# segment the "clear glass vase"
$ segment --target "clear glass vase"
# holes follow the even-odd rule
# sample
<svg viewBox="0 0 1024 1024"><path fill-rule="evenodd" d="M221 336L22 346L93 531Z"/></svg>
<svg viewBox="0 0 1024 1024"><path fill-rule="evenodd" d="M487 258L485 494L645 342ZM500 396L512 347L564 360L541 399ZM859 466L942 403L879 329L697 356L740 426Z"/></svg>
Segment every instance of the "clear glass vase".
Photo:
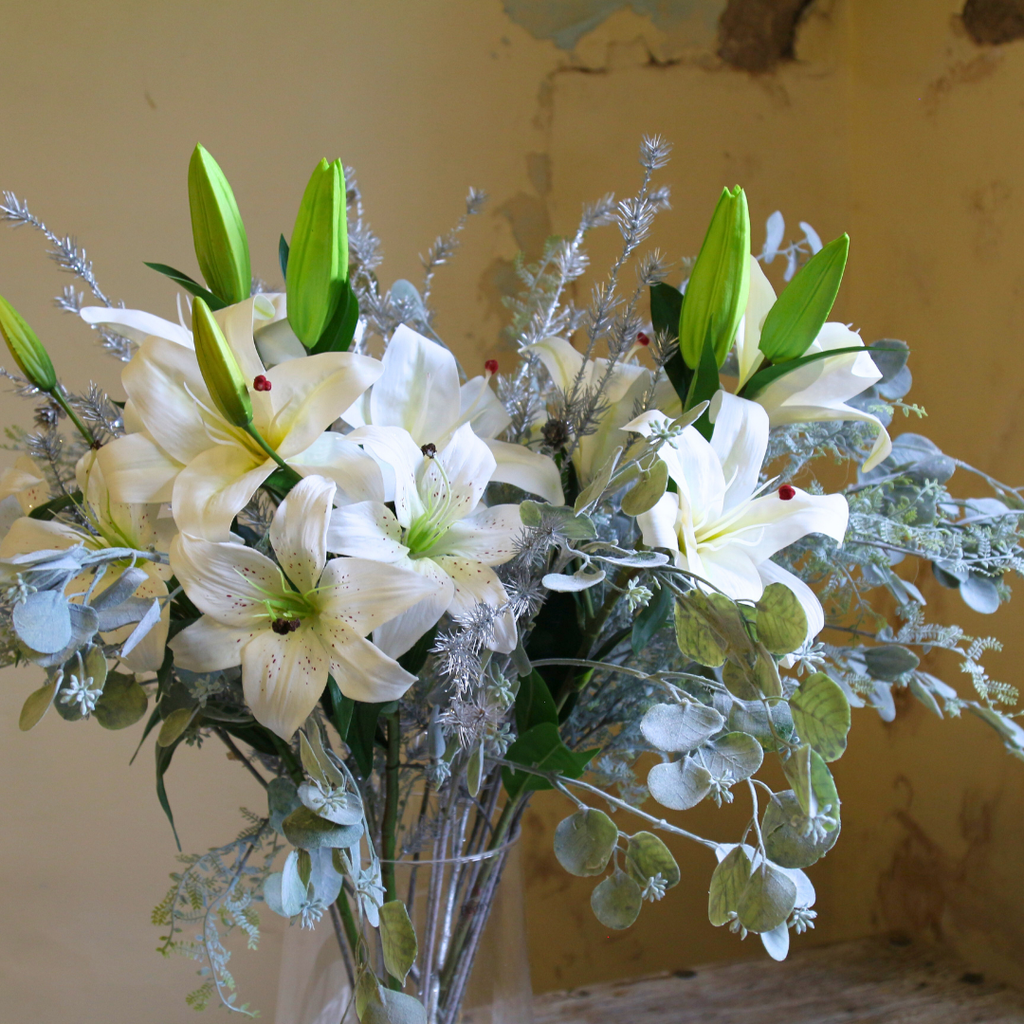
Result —
<svg viewBox="0 0 1024 1024"><path fill-rule="evenodd" d="M495 850L467 854L466 815L457 816L451 834L438 836L417 856L398 859L395 864L397 890L408 907L417 933L420 953L404 989L424 1003L429 1024L532 1024L532 1003L523 897L523 878L518 843L513 840ZM357 1024L351 981L353 966L339 917L325 915L315 929L302 929L296 922L286 931L279 978L276 1024ZM367 927L364 931L371 958L381 957L376 933ZM452 955L458 943L461 954Z"/></svg>

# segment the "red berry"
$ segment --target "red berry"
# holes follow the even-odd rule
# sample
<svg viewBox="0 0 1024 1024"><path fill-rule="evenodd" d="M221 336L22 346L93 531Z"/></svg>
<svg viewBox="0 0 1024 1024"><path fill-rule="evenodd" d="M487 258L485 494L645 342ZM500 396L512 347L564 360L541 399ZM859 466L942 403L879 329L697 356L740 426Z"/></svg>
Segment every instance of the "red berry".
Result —
<svg viewBox="0 0 1024 1024"><path fill-rule="evenodd" d="M259 374L261 375L256 376L253 382L253 387L255 391L268 392L272 389L272 384L265 375Z"/></svg>
<svg viewBox="0 0 1024 1024"><path fill-rule="evenodd" d="M645 347L650 345L650 337L646 333L641 331L637 335L637 343Z"/></svg>
<svg viewBox="0 0 1024 1024"><path fill-rule="evenodd" d="M796 489L792 486L788 484L783 484L778 490L778 494L781 500L786 501L792 500L796 495Z"/></svg>
<svg viewBox="0 0 1024 1024"><path fill-rule="evenodd" d="M486 372L493 375L499 371L499 362L495 359L489 359L485 361L484 367Z"/></svg>

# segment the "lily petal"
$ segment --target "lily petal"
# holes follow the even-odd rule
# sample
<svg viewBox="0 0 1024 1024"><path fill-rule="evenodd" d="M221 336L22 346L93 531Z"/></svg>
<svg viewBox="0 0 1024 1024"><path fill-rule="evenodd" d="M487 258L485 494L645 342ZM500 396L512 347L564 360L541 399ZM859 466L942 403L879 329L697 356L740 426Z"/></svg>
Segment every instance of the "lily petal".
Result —
<svg viewBox="0 0 1024 1024"><path fill-rule="evenodd" d="M342 634L335 638L326 636L329 620L321 623L321 635L330 640L331 671L342 693L356 701L375 703L397 700L405 694L416 678L367 640L351 633Z"/></svg>
<svg viewBox="0 0 1024 1024"><path fill-rule="evenodd" d="M432 493L435 497L446 489L448 497L448 508L438 524L448 527L472 512L480 502L495 469L495 459L486 443L477 437L468 423L457 429L448 444L434 458L422 461L420 489L422 494ZM438 466L439 461L444 470L443 476Z"/></svg>
<svg viewBox="0 0 1024 1024"><path fill-rule="evenodd" d="M192 601L200 611L227 625L241 627L253 624L265 629L267 616L264 602L266 597L283 593L283 583L279 569L272 561L255 550L236 543L213 542L179 533L171 545L170 563L176 577Z"/></svg>
<svg viewBox="0 0 1024 1024"><path fill-rule="evenodd" d="M450 615L459 616L467 615L479 604L485 604L495 609L504 608L508 603L508 596L499 578L492 568L475 561L451 556L440 556L434 560L455 582L455 592L448 610ZM509 653L516 647L517 637L514 616L507 608L494 620L494 634L489 647L501 653Z"/></svg>
<svg viewBox="0 0 1024 1024"><path fill-rule="evenodd" d="M268 631L258 634L242 649L242 680L244 696L256 720L287 741L303 723L316 706L327 683L331 659L312 627L305 625L299 629L284 636Z"/></svg>
<svg viewBox="0 0 1024 1024"><path fill-rule="evenodd" d="M361 556L376 561L391 563L404 559L409 551L401 542L402 530L395 516L385 505L379 502L368 501L357 503L336 509L331 513L326 540L328 550L343 555Z"/></svg>
<svg viewBox="0 0 1024 1024"><path fill-rule="evenodd" d="M170 501L173 491L174 481L185 465L170 456L146 433L131 433L115 439L102 447L96 455L112 500L128 503L157 503Z"/></svg>
<svg viewBox="0 0 1024 1024"><path fill-rule="evenodd" d="M564 502L560 470L549 456L532 451L524 445L491 439L484 440L495 460L496 465L491 479L496 482L511 484L530 494L537 495L547 502L560 507Z"/></svg>
<svg viewBox="0 0 1024 1024"><path fill-rule="evenodd" d="M213 672L241 665L243 647L257 635L258 628L253 628L225 625L207 614L175 635L167 644L174 654L175 664L188 671L199 672Z"/></svg>
<svg viewBox="0 0 1024 1024"><path fill-rule="evenodd" d="M113 307L98 307L88 306L80 309L79 314L84 321L92 326L110 326L119 334L139 344L149 337L161 338L175 343L189 349L194 348L191 333L187 328L144 311L124 309Z"/></svg>
<svg viewBox="0 0 1024 1024"><path fill-rule="evenodd" d="M319 475L332 479L337 488L335 502L340 505L369 500L385 501L384 483L380 464L345 436L333 431L327 431L319 436L308 448L289 459L289 465L303 475Z"/></svg>
<svg viewBox="0 0 1024 1024"><path fill-rule="evenodd" d="M281 568L301 593L309 592L317 585L326 562L326 534L336 488L333 482L321 476L311 476L303 479L293 487L276 512L270 528L270 540Z"/></svg>
<svg viewBox="0 0 1024 1024"><path fill-rule="evenodd" d="M403 563L424 578L434 583L436 590L424 597L410 608L375 629L373 635L374 643L390 657L397 658L411 649L416 642L434 626L449 607L455 594L455 585L446 573L430 558L420 558Z"/></svg>
<svg viewBox="0 0 1024 1024"><path fill-rule="evenodd" d="M508 427L511 422L511 418L504 406L492 389L486 377L478 376L462 385L460 391L460 409L458 425L469 422L478 438L494 438Z"/></svg>
<svg viewBox="0 0 1024 1024"><path fill-rule="evenodd" d="M678 538L679 504L678 495L666 491L652 508L636 517L641 530L644 544L651 548L661 548L676 552L680 551Z"/></svg>
<svg viewBox="0 0 1024 1024"><path fill-rule="evenodd" d="M765 319L776 300L776 295L772 286L765 275L758 260L751 255L750 260L750 286L746 309L737 334L736 345L739 369L739 379L737 385L737 390L741 389L760 366L764 357L759 348L760 337Z"/></svg>
<svg viewBox="0 0 1024 1024"><path fill-rule="evenodd" d="M361 444L367 452L383 466L385 484L385 492L394 500L397 518L403 527L408 528L413 521L424 513L425 509L416 484L416 477L424 461L423 453L405 429L394 427L380 427L371 425L354 430L348 438ZM393 491L389 487L389 477L393 482Z"/></svg>
<svg viewBox="0 0 1024 1024"><path fill-rule="evenodd" d="M524 529L518 505L507 504L480 509L452 525L436 547L434 556L442 554L475 560L486 565L499 565L508 561L517 553L516 541Z"/></svg>
<svg viewBox="0 0 1024 1024"><path fill-rule="evenodd" d="M710 443L721 464L725 482L725 491L721 511L726 512L746 500L756 490L758 478L767 448L770 428L768 413L757 403L740 398L720 389L711 400L709 415L714 427Z"/></svg>

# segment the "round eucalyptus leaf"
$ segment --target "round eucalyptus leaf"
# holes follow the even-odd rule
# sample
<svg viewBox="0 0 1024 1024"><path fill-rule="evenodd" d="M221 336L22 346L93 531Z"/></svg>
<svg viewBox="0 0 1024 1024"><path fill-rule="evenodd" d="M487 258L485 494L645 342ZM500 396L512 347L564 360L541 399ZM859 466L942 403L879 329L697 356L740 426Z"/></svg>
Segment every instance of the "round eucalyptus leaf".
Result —
<svg viewBox="0 0 1024 1024"><path fill-rule="evenodd" d="M618 828L607 814L597 809L588 809L579 811L560 822L555 831L554 840L554 852L561 866L571 874L584 877L598 875L604 872L618 839Z"/></svg>
<svg viewBox="0 0 1024 1024"><path fill-rule="evenodd" d="M647 711L642 720L640 728L645 739L656 749L671 753L686 753L700 746L723 727L724 719L717 710L694 701L686 701L680 704L656 704Z"/></svg>
<svg viewBox="0 0 1024 1024"><path fill-rule="evenodd" d="M72 639L71 614L67 600L61 592L49 590L32 593L13 607L12 620L15 631L19 638L27 647L44 654L51 654L63 651Z"/></svg>
<svg viewBox="0 0 1024 1024"><path fill-rule="evenodd" d="M596 917L606 927L618 930L630 927L638 917L642 905L641 886L617 867L614 873L598 884L592 892L591 905Z"/></svg>
<svg viewBox="0 0 1024 1024"><path fill-rule="evenodd" d="M765 589L756 604L757 614L756 624L758 639L771 654L782 656L796 650L805 642L808 627L806 615L798 599L791 589L782 583L771 583Z"/></svg>
<svg viewBox="0 0 1024 1024"><path fill-rule="evenodd" d="M637 482L621 499L621 509L624 514L634 517L648 511L658 502L665 492L668 480L668 464L658 457L649 470L641 470Z"/></svg>
<svg viewBox="0 0 1024 1024"><path fill-rule="evenodd" d="M760 700L761 696L777 697L782 695L782 688L777 666L773 658L765 651L759 651L751 664L742 656L728 660L723 667L723 682L730 693L741 700L748 701Z"/></svg>
<svg viewBox="0 0 1024 1024"><path fill-rule="evenodd" d="M123 729L134 724L142 718L148 708L148 698L146 692L133 676L123 673L113 672L108 675L101 695L92 714L102 727L111 730Z"/></svg>
<svg viewBox="0 0 1024 1024"><path fill-rule="evenodd" d="M52 681L30 694L24 704L19 717L19 730L24 731L29 731L40 721L52 704L58 688L58 682L56 676Z"/></svg>
<svg viewBox="0 0 1024 1024"><path fill-rule="evenodd" d="M960 586L960 594L964 601L972 610L984 614L992 614L997 611L1000 605L1000 600L998 588L994 579L972 572Z"/></svg>
<svg viewBox="0 0 1024 1024"><path fill-rule="evenodd" d="M730 732L709 743L701 750L700 755L713 780L732 784L747 778L752 775L760 768L763 761L763 749L754 736L740 732Z"/></svg>
<svg viewBox="0 0 1024 1024"><path fill-rule="evenodd" d="M773 960L780 962L785 960L788 955L790 944L790 934L787 922L783 921L773 929L760 934L761 941L766 951Z"/></svg>
<svg viewBox="0 0 1024 1024"><path fill-rule="evenodd" d="M413 996L401 992L388 989L381 989L382 1002L368 1001L360 1020L362 1024L427 1024L426 1012L421 1002Z"/></svg>
<svg viewBox="0 0 1024 1024"><path fill-rule="evenodd" d="M725 661L726 652L719 639L709 624L707 619L699 610L702 603L697 594L684 600L676 600L675 605L675 625L677 644L681 653L698 664L710 667L718 667Z"/></svg>
<svg viewBox="0 0 1024 1024"><path fill-rule="evenodd" d="M727 924L738 911L740 899L745 889L751 873L751 860L742 845L736 845L720 862L712 875L709 890L709 905L708 913L710 923L717 927Z"/></svg>
<svg viewBox="0 0 1024 1024"><path fill-rule="evenodd" d="M815 672L803 680L789 702L794 724L801 739L819 753L825 761L834 761L840 758L846 749L847 737L851 724L851 713L849 703L842 689L824 673Z"/></svg>
<svg viewBox="0 0 1024 1024"><path fill-rule="evenodd" d="M282 831L290 843L297 848L311 850L322 848L348 848L362 835L362 824L341 826L329 821L319 816L303 806L298 808L282 821Z"/></svg>
<svg viewBox="0 0 1024 1024"><path fill-rule="evenodd" d="M770 931L786 921L796 904L797 887L794 881L786 872L769 861L762 860L752 873L741 895L737 912L741 924L750 931L761 933Z"/></svg>
<svg viewBox="0 0 1024 1024"><path fill-rule="evenodd" d="M198 708L194 707L182 707L170 712L164 720L157 738L157 746L168 747L172 745L180 738L190 725Z"/></svg>
<svg viewBox="0 0 1024 1024"><path fill-rule="evenodd" d="M787 790L775 794L766 807L761 826L768 858L782 867L790 869L804 868L814 864L834 846L840 834L840 827L828 831L812 828L792 790Z"/></svg>
<svg viewBox="0 0 1024 1024"><path fill-rule="evenodd" d="M794 726L788 703L781 701L771 705L770 712L761 701L738 701L732 701L732 706L728 712L728 726L731 731L745 732L753 735L766 753L776 751L776 741L772 729L784 740L788 740L793 734ZM768 726L770 714L772 726Z"/></svg>
<svg viewBox="0 0 1024 1024"><path fill-rule="evenodd" d="M874 647L864 649L864 658L868 673L875 679L890 682L895 681L907 672L911 671L919 665L919 658L906 647L895 645L882 645Z"/></svg>
<svg viewBox="0 0 1024 1024"><path fill-rule="evenodd" d="M333 788L326 791L311 783L304 783L298 787L298 797L302 804L321 817L340 825L351 825L361 822L363 817L362 804L357 794Z"/></svg>
<svg viewBox="0 0 1024 1024"><path fill-rule="evenodd" d="M692 757L688 756L681 760L654 765L650 770L647 779L647 785L652 797L659 803L671 810L686 810L696 805L707 796L712 787L712 777L708 770L694 761Z"/></svg>
<svg viewBox="0 0 1024 1024"><path fill-rule="evenodd" d="M666 888L672 888L680 881L681 875L677 862L668 847L659 837L648 831L641 831L630 837L627 844L626 867L628 874L643 888L650 879L660 874Z"/></svg>
<svg viewBox="0 0 1024 1024"><path fill-rule="evenodd" d="M301 805L296 786L292 780L286 777L279 777L272 780L267 786L268 808L268 814L271 826L280 833L283 820Z"/></svg>

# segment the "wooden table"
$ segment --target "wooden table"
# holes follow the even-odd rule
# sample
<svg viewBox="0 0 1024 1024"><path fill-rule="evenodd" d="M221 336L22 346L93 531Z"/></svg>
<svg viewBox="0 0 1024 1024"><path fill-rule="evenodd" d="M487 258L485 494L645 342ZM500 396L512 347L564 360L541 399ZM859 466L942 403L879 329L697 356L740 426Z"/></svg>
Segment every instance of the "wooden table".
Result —
<svg viewBox="0 0 1024 1024"><path fill-rule="evenodd" d="M770 961L736 962L538 996L534 1004L534 1024L742 1024L1007 1024L1024 1021L1024 996L973 971L940 947L875 938L796 953L781 965Z"/></svg>

